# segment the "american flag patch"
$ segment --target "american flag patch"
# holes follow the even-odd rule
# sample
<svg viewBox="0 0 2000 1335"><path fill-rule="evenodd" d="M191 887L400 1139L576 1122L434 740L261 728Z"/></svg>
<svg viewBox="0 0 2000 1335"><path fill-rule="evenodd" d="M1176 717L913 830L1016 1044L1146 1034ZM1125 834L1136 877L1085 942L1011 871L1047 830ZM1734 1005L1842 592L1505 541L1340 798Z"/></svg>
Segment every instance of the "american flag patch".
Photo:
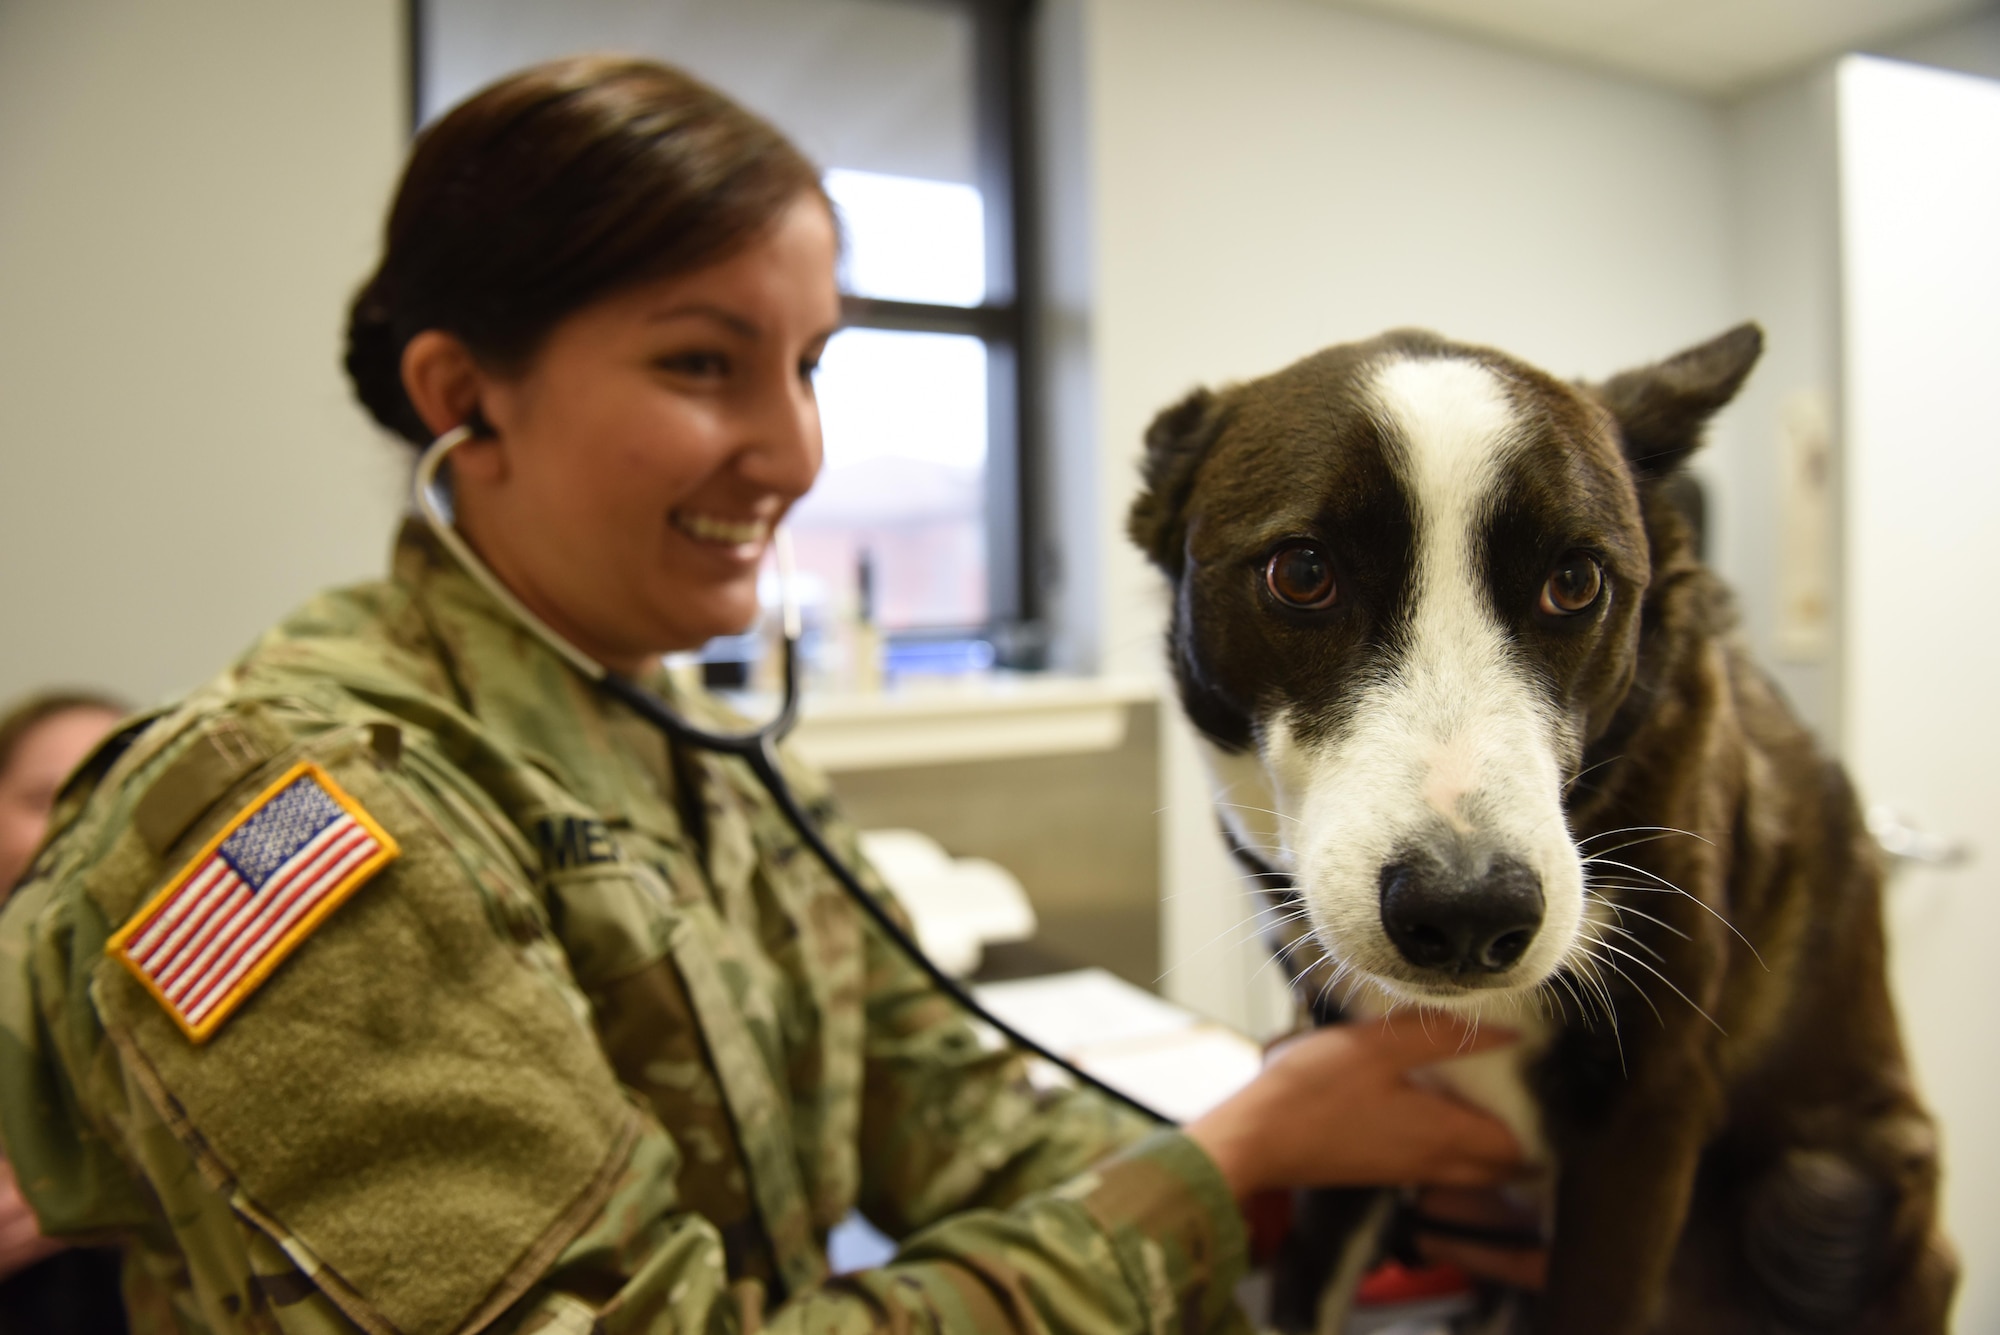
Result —
<svg viewBox="0 0 2000 1335"><path fill-rule="evenodd" d="M205 1041L223 1022L336 907L400 852L394 840L319 765L302 761L241 812L107 943L107 952L122 961L196 1043Z"/></svg>

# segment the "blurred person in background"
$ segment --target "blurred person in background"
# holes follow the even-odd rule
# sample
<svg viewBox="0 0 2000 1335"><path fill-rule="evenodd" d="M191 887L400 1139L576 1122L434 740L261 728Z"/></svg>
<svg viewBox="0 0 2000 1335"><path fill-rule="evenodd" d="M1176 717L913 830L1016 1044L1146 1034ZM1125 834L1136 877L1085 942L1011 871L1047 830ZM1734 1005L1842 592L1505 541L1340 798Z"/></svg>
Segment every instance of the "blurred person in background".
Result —
<svg viewBox="0 0 2000 1335"><path fill-rule="evenodd" d="M31 856L42 841L60 784L127 711L122 704L104 695L86 691L61 690L36 694L0 713L0 902L28 869Z"/></svg>
<svg viewBox="0 0 2000 1335"><path fill-rule="evenodd" d="M45 856L0 921L0 1125L45 1226L129 1229L126 1292L140 1330L738 1332L1247 1330L1233 1298L1249 1249L1241 1202L1265 1189L1344 1184L1496 1185L1518 1171L1518 1148L1500 1123L1403 1078L1411 1066L1508 1041L1449 1021L1324 1031L1285 1045L1251 1085L1185 1130L1160 1127L1090 1089L1045 1090L866 918L800 842L742 761L673 743L523 627L519 604L586 655L710 728L739 728L714 701L670 682L659 657L750 626L772 531L822 463L814 368L841 320L838 226L815 167L769 125L704 84L651 62L593 56L533 67L483 90L422 131L398 188L379 266L352 303L346 366L375 420L417 447L447 448L454 526L498 583L488 587L421 523L404 527L387 579L321 595L267 634L231 669L88 766ZM826 1234L854 1208L905 1246L881 1269L830 1276ZM885 899L819 776L793 762L790 779L834 846ZM80 1106L89 1136L49 1116Z"/></svg>
<svg viewBox="0 0 2000 1335"><path fill-rule="evenodd" d="M67 690L39 693L0 713L0 901L25 873L44 836L60 785L127 711L122 704L96 692ZM119 1252L105 1248L75 1248L43 1236L15 1181L12 1166L0 1156L0 1335L35 1332L39 1335L118 1335L126 1329L119 1293Z"/></svg>

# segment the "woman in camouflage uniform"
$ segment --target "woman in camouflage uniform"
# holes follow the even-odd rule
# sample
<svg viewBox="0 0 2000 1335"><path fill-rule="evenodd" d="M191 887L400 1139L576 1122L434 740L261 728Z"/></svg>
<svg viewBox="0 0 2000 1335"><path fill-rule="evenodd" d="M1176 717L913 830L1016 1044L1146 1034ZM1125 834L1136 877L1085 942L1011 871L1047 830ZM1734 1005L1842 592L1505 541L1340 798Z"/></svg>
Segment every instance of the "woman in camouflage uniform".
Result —
<svg viewBox="0 0 2000 1335"><path fill-rule="evenodd" d="M569 670L416 528L404 530L389 579L310 601L192 699L123 728L70 782L51 842L0 924L0 1136L47 1231L127 1240L126 1291L139 1332L1137 1331L1230 1329L1247 1244L1237 1202L1263 1187L1354 1182L1489 1183L1509 1171L1514 1147L1496 1124L1403 1082L1405 1067L1459 1047L1459 1031L1325 1033L1288 1047L1250 1087L1185 1133L1155 1129L1090 1092L1043 1094L845 900L736 762L681 750ZM838 321L835 224L813 168L767 125L685 76L642 62L586 58L528 70L479 94L422 135L397 194L382 264L353 305L348 368L374 416L415 443L471 422L450 472L461 531L515 595L585 652L670 694L657 657L750 623L764 541L820 464L811 368ZM883 1269L829 1278L826 1230L855 1206L902 1244ZM848 860L861 862L814 774L792 774Z"/></svg>

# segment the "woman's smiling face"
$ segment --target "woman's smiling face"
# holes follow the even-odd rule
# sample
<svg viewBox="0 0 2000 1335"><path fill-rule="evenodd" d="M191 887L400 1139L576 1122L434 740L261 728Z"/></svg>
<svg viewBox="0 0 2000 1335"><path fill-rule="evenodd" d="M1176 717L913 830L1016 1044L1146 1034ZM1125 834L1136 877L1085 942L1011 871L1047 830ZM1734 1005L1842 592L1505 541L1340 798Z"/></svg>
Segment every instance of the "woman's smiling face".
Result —
<svg viewBox="0 0 2000 1335"><path fill-rule="evenodd" d="M635 673L661 653L697 647L714 636L743 631L757 614L757 570L774 526L812 483L821 462L821 430L811 374L840 317L835 226L823 199L803 195L751 244L706 268L621 289L561 319L520 369L504 375L468 367L465 389L494 431L453 451L452 474L459 525L504 583L532 610L600 662Z"/></svg>

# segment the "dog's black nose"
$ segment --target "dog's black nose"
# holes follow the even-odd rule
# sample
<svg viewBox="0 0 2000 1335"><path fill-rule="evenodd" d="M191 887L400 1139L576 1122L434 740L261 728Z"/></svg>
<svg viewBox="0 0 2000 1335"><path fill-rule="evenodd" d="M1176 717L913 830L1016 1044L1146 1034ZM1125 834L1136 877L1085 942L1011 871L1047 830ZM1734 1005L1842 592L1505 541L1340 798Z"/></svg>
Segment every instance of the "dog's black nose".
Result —
<svg viewBox="0 0 2000 1335"><path fill-rule="evenodd" d="M1530 946L1542 919L1543 898L1538 875L1517 859L1497 858L1483 875L1468 880L1435 863L1421 860L1388 864L1381 872L1381 919L1391 940L1410 964L1450 973L1500 972L1514 964Z"/></svg>

